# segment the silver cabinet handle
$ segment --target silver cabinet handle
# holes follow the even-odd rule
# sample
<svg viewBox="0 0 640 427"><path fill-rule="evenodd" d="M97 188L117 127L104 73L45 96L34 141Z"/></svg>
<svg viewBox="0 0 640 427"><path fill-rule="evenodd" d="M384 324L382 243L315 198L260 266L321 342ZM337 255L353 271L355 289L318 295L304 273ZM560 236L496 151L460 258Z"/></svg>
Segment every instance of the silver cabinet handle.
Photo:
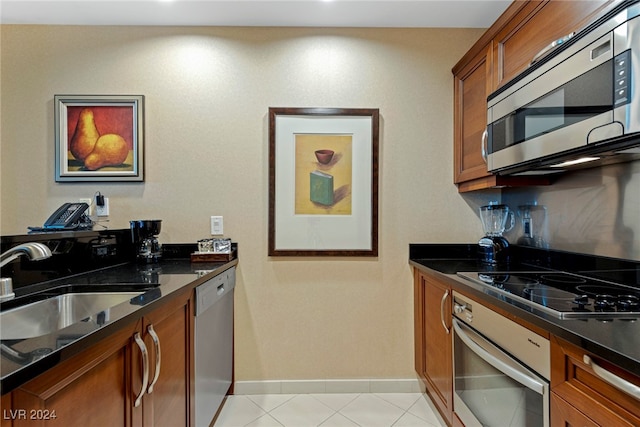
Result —
<svg viewBox="0 0 640 427"><path fill-rule="evenodd" d="M485 129L482 134L481 147L481 155L483 160L486 165L487 163L487 158L488 144L487 146L488 140L488 131Z"/></svg>
<svg viewBox="0 0 640 427"><path fill-rule="evenodd" d="M444 315L444 305L449 295L449 290L447 290L443 296L441 300L441 321L442 325L448 335L450 332L450 330L446 323Z"/></svg>
<svg viewBox="0 0 640 427"><path fill-rule="evenodd" d="M159 338L152 325L148 325L147 330L153 341L155 346L155 356L156 354L155 365L154 376L152 381L148 388L148 394L151 394L153 392L153 388L159 378L161 365L161 351L160 342Z"/></svg>
<svg viewBox="0 0 640 427"><path fill-rule="evenodd" d="M583 359L584 363L591 367L595 374L603 380L618 389L630 395L635 398L640 400L640 388L634 384L629 382L605 369L600 366L587 355L583 355Z"/></svg>
<svg viewBox="0 0 640 427"><path fill-rule="evenodd" d="M137 395L134 403L134 407L138 407L141 403L147 387L149 375L148 351L144 342L141 337L139 332L135 332L134 339L140 350L142 355L143 363L143 374L142 385L140 393Z"/></svg>

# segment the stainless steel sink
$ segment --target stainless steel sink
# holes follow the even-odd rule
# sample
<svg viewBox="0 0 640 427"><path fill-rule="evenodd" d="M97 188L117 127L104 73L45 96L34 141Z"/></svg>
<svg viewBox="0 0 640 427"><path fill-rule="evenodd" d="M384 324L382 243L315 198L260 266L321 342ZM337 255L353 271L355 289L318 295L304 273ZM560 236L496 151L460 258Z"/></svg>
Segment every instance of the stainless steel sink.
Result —
<svg viewBox="0 0 640 427"><path fill-rule="evenodd" d="M127 301L128 301L144 292L86 292L78 293L70 292L6 310L0 313L0 340L25 339L49 334Z"/></svg>

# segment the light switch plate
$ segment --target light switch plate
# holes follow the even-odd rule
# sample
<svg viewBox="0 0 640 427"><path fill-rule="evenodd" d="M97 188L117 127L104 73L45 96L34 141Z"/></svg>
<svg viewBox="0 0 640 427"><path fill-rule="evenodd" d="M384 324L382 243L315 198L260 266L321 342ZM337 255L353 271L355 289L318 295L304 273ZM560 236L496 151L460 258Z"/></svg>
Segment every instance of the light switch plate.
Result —
<svg viewBox="0 0 640 427"><path fill-rule="evenodd" d="M89 207L86 212L87 215L90 216L92 215L92 199L90 198L80 198L79 201L81 203L85 203L90 206Z"/></svg>
<svg viewBox="0 0 640 427"><path fill-rule="evenodd" d="M211 216L210 219L211 231L211 235L223 235L223 217L221 216Z"/></svg>

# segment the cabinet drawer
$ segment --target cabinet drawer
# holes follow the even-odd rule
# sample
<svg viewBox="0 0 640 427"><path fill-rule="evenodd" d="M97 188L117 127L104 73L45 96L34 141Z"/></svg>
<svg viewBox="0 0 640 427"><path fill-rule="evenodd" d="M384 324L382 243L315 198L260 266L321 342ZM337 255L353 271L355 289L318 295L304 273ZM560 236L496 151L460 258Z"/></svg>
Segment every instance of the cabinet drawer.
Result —
<svg viewBox="0 0 640 427"><path fill-rule="evenodd" d="M552 336L552 361L551 388L553 393L564 400L571 406L599 425L608 426L640 426L640 401L629 394L620 390L601 378L584 360L584 356L588 355L603 368L626 381L640 387L640 378L593 356L579 347L558 338Z"/></svg>

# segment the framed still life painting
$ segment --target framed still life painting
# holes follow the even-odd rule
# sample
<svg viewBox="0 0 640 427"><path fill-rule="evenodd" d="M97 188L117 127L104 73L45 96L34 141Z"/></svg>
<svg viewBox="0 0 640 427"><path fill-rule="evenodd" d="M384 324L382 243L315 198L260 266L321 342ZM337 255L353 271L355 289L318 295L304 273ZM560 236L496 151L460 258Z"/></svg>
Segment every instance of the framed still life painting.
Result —
<svg viewBox="0 0 640 427"><path fill-rule="evenodd" d="M144 109L144 97L140 95L54 95L55 123L55 177L57 182L114 181L144 181L144 131L143 127Z"/></svg>
<svg viewBox="0 0 640 427"><path fill-rule="evenodd" d="M295 108L269 108L269 256L378 256L378 155L379 109Z"/></svg>

